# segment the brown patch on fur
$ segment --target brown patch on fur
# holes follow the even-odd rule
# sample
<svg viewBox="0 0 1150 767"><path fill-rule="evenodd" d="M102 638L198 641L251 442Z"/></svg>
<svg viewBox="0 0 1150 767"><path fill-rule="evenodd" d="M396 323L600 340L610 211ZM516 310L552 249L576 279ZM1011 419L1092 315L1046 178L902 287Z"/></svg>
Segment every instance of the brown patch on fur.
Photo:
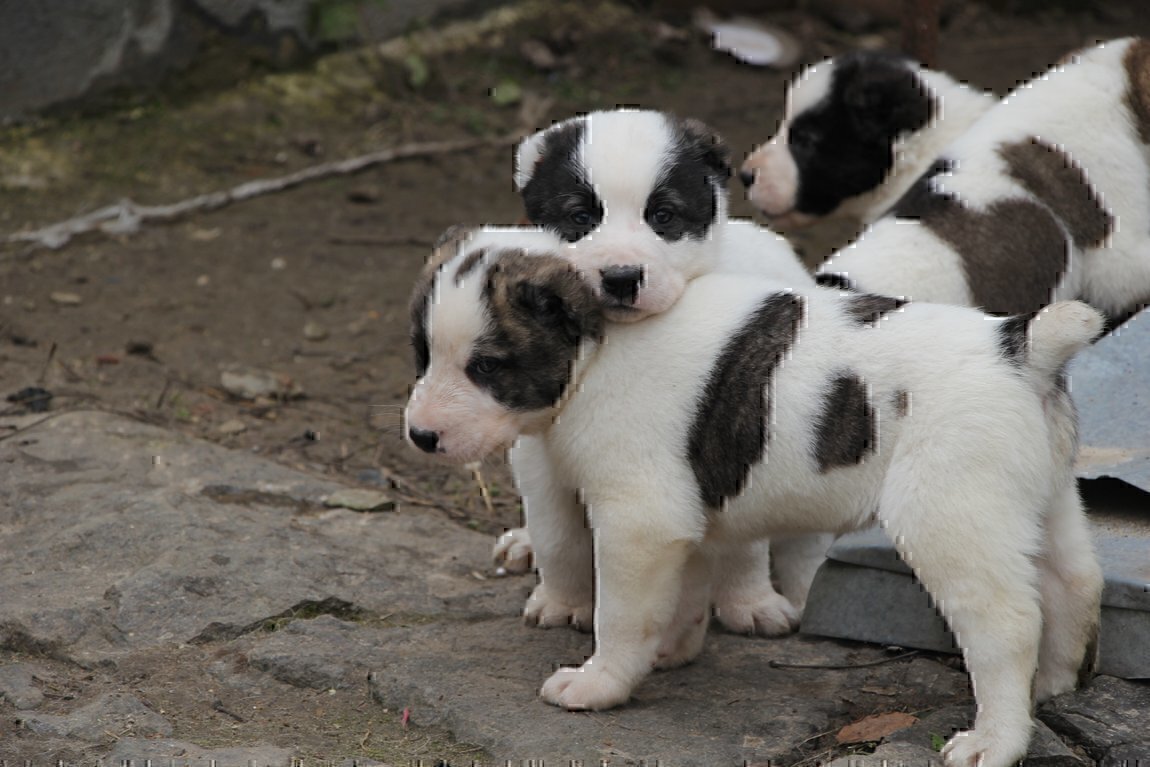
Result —
<svg viewBox="0 0 1150 767"><path fill-rule="evenodd" d="M893 395L895 412L898 418L902 418L908 416L911 411L911 399L909 391L903 390L896 390Z"/></svg>
<svg viewBox="0 0 1150 767"><path fill-rule="evenodd" d="M1049 303L1053 290L1061 280L1067 266L1069 244L1063 229L1050 210L1030 200L1008 199L995 201L984 211L976 211L966 207L958 199L932 189L929 174L916 182L896 206L893 213L897 218L919 220L953 248L961 257L975 306L993 314L1012 314L1040 309Z"/></svg>
<svg viewBox="0 0 1150 767"><path fill-rule="evenodd" d="M464 257L457 269L454 276L454 281L458 284L462 282L478 265L487 253L486 248L479 248Z"/></svg>
<svg viewBox="0 0 1150 767"><path fill-rule="evenodd" d="M1087 642L1083 659L1077 672L1077 681L1078 687L1084 687L1094 676L1097 666L1099 643L1099 628L1097 622L1093 627L1090 637Z"/></svg>
<svg viewBox="0 0 1150 767"><path fill-rule="evenodd" d="M1134 118L1139 137L1143 143L1150 144L1150 39L1139 38L1133 41L1128 48L1123 60L1128 82L1126 100Z"/></svg>
<svg viewBox="0 0 1150 767"><path fill-rule="evenodd" d="M999 148L999 153L1007 165L1009 174L1052 210L1067 228L1077 246L1081 248L1098 247L1112 232L1113 218L1106 210L1080 167L1065 152L1032 136L1028 141L1005 144Z"/></svg>
<svg viewBox="0 0 1150 767"><path fill-rule="evenodd" d="M474 344L466 375L508 409L520 411L538 410L554 406L562 396L571 378L571 368L583 339L601 337L604 320L600 303L592 289L566 260L545 254L531 254L520 249L493 253L483 292L489 324ZM471 364L483 359L484 365Z"/></svg>

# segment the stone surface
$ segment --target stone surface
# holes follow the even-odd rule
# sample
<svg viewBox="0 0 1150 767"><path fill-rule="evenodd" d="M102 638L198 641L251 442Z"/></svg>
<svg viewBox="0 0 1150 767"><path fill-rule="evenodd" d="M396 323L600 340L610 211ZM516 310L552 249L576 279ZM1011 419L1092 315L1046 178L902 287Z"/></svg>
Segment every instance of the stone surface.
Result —
<svg viewBox="0 0 1150 767"><path fill-rule="evenodd" d="M519 615L532 578L481 579L474 574L490 567L490 539L425 510L370 515L322 506L342 486L258 458L106 413L69 413L4 419L3 424L30 427L0 444L0 552L22 552L0 557L0 581L6 584L0 651L41 652L60 667L117 668L150 669L142 656L178 658L181 679L203 679L198 710L216 718L284 694L306 701L363 693L365 678L380 718L408 712L413 727L439 726L460 741L481 747L497 760L636 764L642 761L681 765L795 763L833 746L833 732L870 715L910 711L924 719L880 747L879 759L931 759L932 732L948 738L973 712L967 676L953 664L926 655L898 660L879 647L797 636L770 641L713 632L695 664L648 677L627 706L601 713L571 713L546 705L537 697L540 684L558 665L579 663L592 651L592 637L568 630L526 628ZM58 691L35 712L17 712L23 745L107 757L105 763L140 760L279 765L291 759L292 735L252 738L269 746L211 751L170 737L182 727L131 695L114 694L94 681L75 686L45 677L44 691ZM1091 689L1056 701L1043 712L1069 721L1057 732L1101 760L1135 752L1150 706L1147 687L1100 678ZM1080 767L1040 732L1034 741L1043 767ZM1107 712L1079 722L1079 706L1102 700ZM7 670L7 690L36 681L27 674Z"/></svg>
<svg viewBox="0 0 1150 767"><path fill-rule="evenodd" d="M167 765L172 760L183 767L229 767L233 765L251 767L291 767L293 753L291 749L262 745L228 748L206 749L184 741L165 739L148 739L131 737L119 740L104 760L104 764L121 765L130 760L141 765L147 760Z"/></svg>
<svg viewBox="0 0 1150 767"><path fill-rule="evenodd" d="M33 668L24 663L15 663L0 666L0 697L19 710L28 710L37 708L44 701L44 695L36 685Z"/></svg>
<svg viewBox="0 0 1150 767"><path fill-rule="evenodd" d="M856 754L839 758L829 763L826 767L941 767L942 759L938 753L928 748L905 742L892 742L880 745L872 754Z"/></svg>
<svg viewBox="0 0 1150 767"><path fill-rule="evenodd" d="M22 714L17 717L22 726L39 735L53 737L74 738L86 741L99 742L106 740L111 732L113 736L122 736L126 734L141 736L169 736L173 731L171 723L133 696L119 693L108 693L68 714L59 715L47 714Z"/></svg>
<svg viewBox="0 0 1150 767"><path fill-rule="evenodd" d="M5 608L0 620L0 647L42 653L87 664L133 649L162 643L224 640L258 628L263 621L306 611L334 611L343 603L370 614L462 615L489 616L507 601L502 595L526 588L506 581L476 579L472 573L487 566L491 546L486 538L426 513L360 514L345 510L324 510L320 501L342 486L288 470L252 455L185 438L151 426L96 412L58 415L4 447L7 460L0 462L0 549L22 555L0 559L0 582L5 583Z"/></svg>
<svg viewBox="0 0 1150 767"><path fill-rule="evenodd" d="M1098 676L1084 689L1059 696L1045 704L1039 711L1039 718L1054 731L1080 745L1095 761L1118 760L1118 754L1133 754L1143 760L1150 759L1150 683L1128 681L1106 676Z"/></svg>

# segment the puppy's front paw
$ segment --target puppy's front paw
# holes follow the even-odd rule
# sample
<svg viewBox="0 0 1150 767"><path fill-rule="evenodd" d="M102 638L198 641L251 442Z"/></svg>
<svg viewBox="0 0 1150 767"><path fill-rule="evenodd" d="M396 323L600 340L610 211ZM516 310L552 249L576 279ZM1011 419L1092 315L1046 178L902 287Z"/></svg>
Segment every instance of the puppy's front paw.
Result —
<svg viewBox="0 0 1150 767"><path fill-rule="evenodd" d="M520 574L528 572L533 566L533 550L530 537L526 528L515 528L507 531L498 538L493 548L493 557L495 564L509 574Z"/></svg>
<svg viewBox="0 0 1150 767"><path fill-rule="evenodd" d="M591 660L577 668L563 668L554 673L544 684L540 691L540 695L546 702L570 710L600 710L614 707L626 702L630 696L631 687L608 673L596 667Z"/></svg>
<svg viewBox="0 0 1150 767"><path fill-rule="evenodd" d="M800 622L801 612L785 597L770 588L748 595L733 595L722 597L715 604L716 616L722 625L731 632L763 636L780 636L788 634L797 629Z"/></svg>
<svg viewBox="0 0 1150 767"><path fill-rule="evenodd" d="M944 747L941 752L946 767L1008 767L1016 763L1026 755L1029 743L1031 727L1027 724L1012 731L1003 731L993 734L984 733L977 729L957 733Z"/></svg>
<svg viewBox="0 0 1150 767"><path fill-rule="evenodd" d="M539 583L528 599L524 611L525 622L529 625L546 628L569 626L581 631L591 631L593 626L594 608L593 601L589 600L573 603L558 597L548 589L546 583Z"/></svg>

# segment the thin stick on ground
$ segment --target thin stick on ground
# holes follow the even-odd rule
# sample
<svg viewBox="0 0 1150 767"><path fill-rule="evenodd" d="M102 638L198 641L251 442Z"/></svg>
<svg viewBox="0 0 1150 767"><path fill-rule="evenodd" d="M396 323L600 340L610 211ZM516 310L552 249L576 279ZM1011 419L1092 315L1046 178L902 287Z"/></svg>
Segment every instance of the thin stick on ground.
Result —
<svg viewBox="0 0 1150 767"><path fill-rule="evenodd" d="M481 496L484 502L485 508L490 518L494 518L495 512L489 489L483 477L479 464L477 463L471 466L473 476L480 490Z"/></svg>
<svg viewBox="0 0 1150 767"><path fill-rule="evenodd" d="M387 148L355 157L314 165L287 175L242 183L229 189L196 196L169 205L141 205L129 199L35 230L18 232L4 236L0 243L9 244L28 243L36 247L60 249L78 235L95 232L117 235L137 233L145 223L170 222L192 214L212 211L264 195L289 189L315 180L354 174L375 166L403 159L455 153L478 148L513 144L532 129L550 105L550 100L525 97L519 118L519 128L501 136L411 143Z"/></svg>

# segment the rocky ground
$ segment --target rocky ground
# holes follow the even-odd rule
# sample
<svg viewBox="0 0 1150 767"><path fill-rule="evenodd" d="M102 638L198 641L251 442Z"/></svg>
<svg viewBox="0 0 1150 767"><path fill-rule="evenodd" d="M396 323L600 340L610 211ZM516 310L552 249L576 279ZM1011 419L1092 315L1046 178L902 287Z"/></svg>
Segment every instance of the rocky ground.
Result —
<svg viewBox="0 0 1150 767"><path fill-rule="evenodd" d="M432 239L449 224L516 221L509 143L483 148L384 165L133 232L87 234L58 249L11 243L0 252L0 383L6 396L31 388L46 391L10 401L0 417L0 698L0 761L117 762L125 758L278 765L291 758L375 760L388 763L575 757L624 764L660 757L663 764L813 764L873 749L881 724L852 744L835 740L842 727L876 714L907 713L920 721L875 752L926 763L932 746L972 713L967 679L951 659L923 655L895 660L881 648L801 638L765 642L715 633L698 664L649 679L631 706L603 714L566 714L539 703L534 690L555 664L579 661L590 639L573 632L526 629L516 617L531 580L492 578L489 535L516 522L517 506L504 466L483 467L489 503L471 472L427 465L401 444L397 428L411 373L405 323L407 292ZM550 99L549 113L536 125L590 108L636 103L700 117L722 131L738 156L772 133L787 73L752 69L712 51L684 22L613 5L525 4L461 32L432 31L380 52L349 52L318 61L312 71L270 74L221 92L135 95L113 110L6 128L0 138L0 234L33 229L126 198L155 205L395 144L454 138L496 138L517 127L522 103ZM1118 7L1094 14L999 15L979 6L961 6L944 31L940 65L977 84L1002 90L1090 40L1131 33L1148 22ZM1033 764L1113 764L1149 756L1146 686L1101 677L1090 689L1047 706ZM808 61L851 46L895 44L896 28L789 12L768 18L798 34ZM771 667L770 661L824 666L887 662L847 669ZM373 492L365 500L338 496L349 488Z"/></svg>

